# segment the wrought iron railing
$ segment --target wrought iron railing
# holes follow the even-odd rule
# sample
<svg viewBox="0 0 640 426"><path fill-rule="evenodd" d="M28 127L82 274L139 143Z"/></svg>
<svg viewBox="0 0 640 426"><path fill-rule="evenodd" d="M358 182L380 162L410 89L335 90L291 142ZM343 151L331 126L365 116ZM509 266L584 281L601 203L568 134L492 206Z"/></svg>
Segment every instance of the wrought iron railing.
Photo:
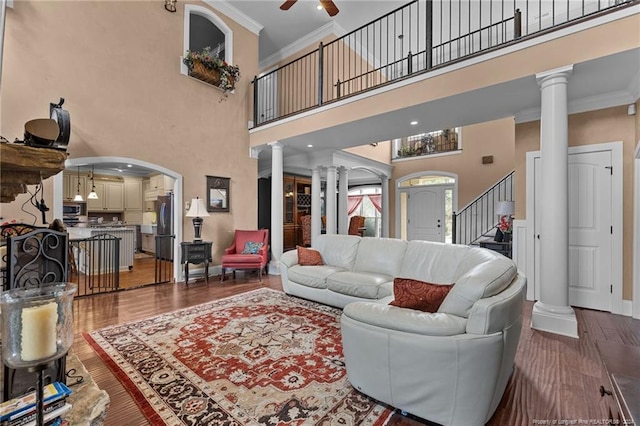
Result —
<svg viewBox="0 0 640 426"><path fill-rule="evenodd" d="M318 48L253 80L254 111L252 116L255 127L396 81L418 73L425 72L547 30L626 4L636 3L640 0L493 0L487 2L468 0L415 0L327 44L320 43Z"/></svg>
<svg viewBox="0 0 640 426"><path fill-rule="evenodd" d="M453 243L469 245L475 242L494 228L498 221L495 212L495 207L498 201L513 201L514 185L514 170L469 204L458 213L453 213L452 230L452 237Z"/></svg>
<svg viewBox="0 0 640 426"><path fill-rule="evenodd" d="M111 292L119 290L120 266L120 250L121 238L109 234L103 233L86 238L69 240L70 260L71 266L69 276L69 281L76 283L78 287L77 297Z"/></svg>

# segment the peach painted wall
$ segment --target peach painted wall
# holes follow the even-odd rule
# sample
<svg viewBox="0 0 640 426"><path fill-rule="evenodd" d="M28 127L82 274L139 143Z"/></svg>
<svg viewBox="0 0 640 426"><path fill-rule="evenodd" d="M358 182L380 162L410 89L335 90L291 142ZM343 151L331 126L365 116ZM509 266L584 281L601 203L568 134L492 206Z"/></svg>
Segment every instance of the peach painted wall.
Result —
<svg viewBox="0 0 640 426"><path fill-rule="evenodd" d="M337 99L337 81L341 81L341 96L347 95L369 85L383 83L387 80L379 71L373 71L373 66L355 50L342 40L337 40L336 36L332 34L323 38L323 103ZM280 61L274 66L268 67L269 71L280 66L286 66L277 71L278 115L282 116L318 105L318 67L319 57L319 42L305 47L296 53ZM369 72L366 77L351 79L355 77L359 77Z"/></svg>
<svg viewBox="0 0 640 426"><path fill-rule="evenodd" d="M267 143L362 119L391 111L416 105L504 82L532 76L538 73L570 64L582 62L639 47L638 29L640 25L640 15L635 15L508 54L503 56L412 83L397 89L373 95L361 100L302 117L274 126L256 129L250 136L251 146L258 146Z"/></svg>
<svg viewBox="0 0 640 426"><path fill-rule="evenodd" d="M395 225L395 216L397 212L395 205L397 184L399 179L417 172L436 171L455 173L458 177L458 206L453 208L458 211L500 180L513 170L515 150L515 130L513 117L464 127L462 131L462 154L420 158L392 162L394 166L390 183L390 209L391 213L390 222L390 236L396 236ZM494 159L493 164L482 165L482 156L493 155ZM520 201L516 197L516 205Z"/></svg>
<svg viewBox="0 0 640 426"><path fill-rule="evenodd" d="M623 299L632 300L633 237L633 205L634 193L633 184L634 162L634 151L637 139L635 116L627 116L627 105L618 107L570 115L568 123L569 146L577 146L619 141L623 141L623 227L625 231L623 235ZM526 219L526 152L540 150L540 121L535 121L516 125L516 200L516 219Z"/></svg>
<svg viewBox="0 0 640 426"><path fill-rule="evenodd" d="M369 144L364 145L352 148L345 149L344 151L352 153L369 159L388 164L391 163L391 150L392 142L390 141L378 142L376 147Z"/></svg>
<svg viewBox="0 0 640 426"><path fill-rule="evenodd" d="M2 121L0 131L9 141L22 136L24 123L30 119L48 116L49 102L65 97L65 107L70 113L72 130L68 151L70 158L101 156L117 156L142 160L173 170L184 177L184 200L206 195L206 175L231 177L230 213L214 213L204 221L203 237L214 242L214 263L218 263L222 250L231 242L234 229L255 227L257 223L257 161L249 157L249 139L247 127L251 100L250 79L257 73L258 37L218 12L213 10L234 32L234 63L240 66L242 78L226 102L220 102L221 90L180 74L180 58L183 54L183 25L184 1L178 2L178 13L167 13L161 2L139 1L105 1L67 2L19 1L7 10L1 97ZM5 220L24 217L19 208L24 196L12 203L3 205L1 214ZM183 228L185 241L193 237L191 220L185 220ZM45 199L51 206L52 184L47 181ZM200 2L192 2L205 7L209 6Z"/></svg>

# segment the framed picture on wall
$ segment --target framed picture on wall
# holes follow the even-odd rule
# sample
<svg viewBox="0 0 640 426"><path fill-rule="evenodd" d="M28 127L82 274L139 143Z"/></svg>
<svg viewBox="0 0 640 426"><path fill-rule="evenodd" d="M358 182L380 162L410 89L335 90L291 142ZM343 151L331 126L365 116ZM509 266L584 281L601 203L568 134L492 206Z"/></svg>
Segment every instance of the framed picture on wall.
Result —
<svg viewBox="0 0 640 426"><path fill-rule="evenodd" d="M207 176L207 208L208 212L229 212L230 196L230 178L211 176Z"/></svg>

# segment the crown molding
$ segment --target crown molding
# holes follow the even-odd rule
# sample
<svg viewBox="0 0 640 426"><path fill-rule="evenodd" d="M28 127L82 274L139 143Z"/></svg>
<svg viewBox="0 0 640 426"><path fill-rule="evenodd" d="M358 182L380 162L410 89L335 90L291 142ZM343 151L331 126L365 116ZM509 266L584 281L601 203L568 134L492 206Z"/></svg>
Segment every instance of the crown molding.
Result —
<svg viewBox="0 0 640 426"><path fill-rule="evenodd" d="M271 67L277 63L299 52L313 43L319 43L321 40L329 35L333 34L340 37L346 33L346 31L334 21L331 21L326 24L300 38L294 42L290 44L259 62L259 69L261 72Z"/></svg>
<svg viewBox="0 0 640 426"><path fill-rule="evenodd" d="M624 90L609 93L602 95L587 97L570 101L568 105L568 114L574 114L608 108L634 103L633 96L630 92ZM515 120L516 124L540 120L541 112L541 108L533 108L519 112L515 116Z"/></svg>
<svg viewBox="0 0 640 426"><path fill-rule="evenodd" d="M236 22L255 34L258 35L264 27L260 24L230 4L227 0L204 0L204 3L224 14Z"/></svg>

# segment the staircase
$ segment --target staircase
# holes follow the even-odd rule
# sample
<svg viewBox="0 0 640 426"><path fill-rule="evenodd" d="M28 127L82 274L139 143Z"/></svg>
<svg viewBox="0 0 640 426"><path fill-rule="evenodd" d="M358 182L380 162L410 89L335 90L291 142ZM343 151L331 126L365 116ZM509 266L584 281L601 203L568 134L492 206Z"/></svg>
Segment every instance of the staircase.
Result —
<svg viewBox="0 0 640 426"><path fill-rule="evenodd" d="M453 243L467 245L478 244L478 241L485 237L493 237L498 220L495 211L495 207L498 201L512 201L514 189L514 170L466 206L458 213L453 212Z"/></svg>

